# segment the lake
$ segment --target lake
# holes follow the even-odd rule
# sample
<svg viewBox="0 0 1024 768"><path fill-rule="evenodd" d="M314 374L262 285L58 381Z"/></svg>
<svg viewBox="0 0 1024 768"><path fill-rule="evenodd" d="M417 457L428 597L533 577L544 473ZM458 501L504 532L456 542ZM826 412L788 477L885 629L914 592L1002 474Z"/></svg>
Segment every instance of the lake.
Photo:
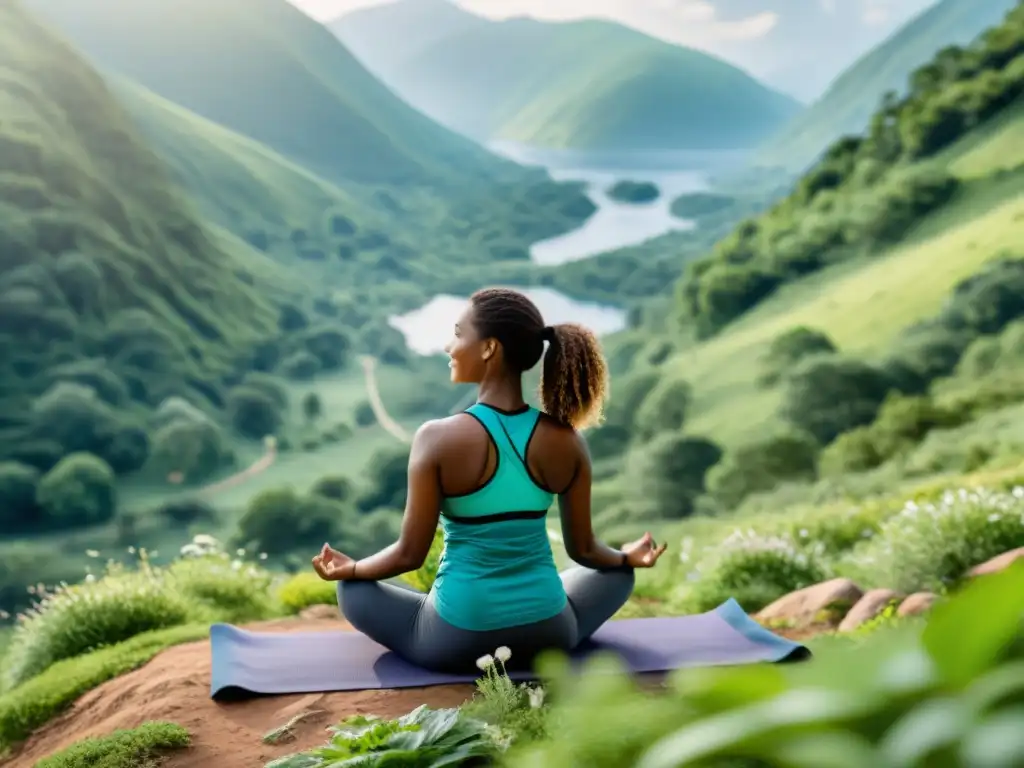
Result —
<svg viewBox="0 0 1024 768"><path fill-rule="evenodd" d="M524 165L543 166L556 180L586 182L588 195L598 209L581 227L571 232L535 243L531 248L531 258L540 265L554 265L582 259L601 253L640 243L672 231L692 229L694 222L674 217L670 211L671 201L681 194L708 190L708 173L724 171L741 163L746 153L736 152L641 152L617 153L543 149L506 142L495 142L488 146L494 152ZM661 194L658 199L646 204L625 203L608 198L607 190L619 180L647 181L657 185Z"/></svg>
<svg viewBox="0 0 1024 768"><path fill-rule="evenodd" d="M742 162L745 153L706 152L608 153L541 149L505 142L495 142L489 146L491 151L525 165L542 166L557 180L587 182L587 194L598 209L582 226L571 232L535 243L531 248L531 257L538 265L557 265L643 242L671 231L693 228L693 222L676 218L669 213L672 200L680 194L706 190L708 174L721 172ZM454 323L465 307L467 297L439 294L422 307L391 319L391 325L402 332L410 349L424 355L439 353L450 339ZM574 300L552 289L539 287L521 290L537 304L547 323L578 322L603 335L622 330L626 324L626 314L618 308ZM606 191L619 180L648 181L659 186L660 196L656 201L646 204L622 203L609 198Z"/></svg>
<svg viewBox="0 0 1024 768"><path fill-rule="evenodd" d="M444 347L452 338L454 324L465 308L468 297L440 294L420 308L390 319L391 325L402 332L410 349L415 353L426 355L441 353ZM617 308L573 300L558 291L543 287L529 288L516 288L536 303L547 323L553 325L564 322L576 322L586 325L599 335L611 333L622 329L625 325L625 313Z"/></svg>

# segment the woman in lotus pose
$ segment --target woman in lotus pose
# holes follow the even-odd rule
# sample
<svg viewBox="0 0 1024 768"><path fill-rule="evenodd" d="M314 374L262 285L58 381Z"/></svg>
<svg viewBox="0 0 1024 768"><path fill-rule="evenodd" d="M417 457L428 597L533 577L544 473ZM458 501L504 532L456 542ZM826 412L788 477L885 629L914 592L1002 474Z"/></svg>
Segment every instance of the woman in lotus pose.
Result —
<svg viewBox="0 0 1024 768"><path fill-rule="evenodd" d="M452 382L479 384L478 402L462 414L422 424L413 439L408 471L408 497L399 540L371 557L357 561L326 545L312 562L322 579L339 581L338 596L343 613L353 627L420 667L453 672L472 670L475 659L501 645L513 648L516 663L529 663L544 649L570 650L588 638L626 602L634 586L634 569L652 567L664 551L648 534L618 551L598 541L591 524L591 465L585 442L576 430L597 422L606 392L607 367L594 334L577 324L546 326L536 306L526 296L512 290L490 289L475 293L457 324L448 347ZM420 567L428 552L440 517L446 547L430 594L380 582ZM580 566L558 574L546 530L546 514L557 495L567 553ZM541 390L543 413L525 404L521 375L539 362L546 342Z"/></svg>

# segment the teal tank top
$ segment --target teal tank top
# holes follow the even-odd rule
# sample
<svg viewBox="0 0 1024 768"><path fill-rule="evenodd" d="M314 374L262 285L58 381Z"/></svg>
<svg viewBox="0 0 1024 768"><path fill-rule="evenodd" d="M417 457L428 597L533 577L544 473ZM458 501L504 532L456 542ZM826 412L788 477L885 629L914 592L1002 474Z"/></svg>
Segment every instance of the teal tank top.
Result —
<svg viewBox="0 0 1024 768"><path fill-rule="evenodd" d="M432 593L436 611L446 622L465 630L482 631L542 621L559 613L566 605L566 596L556 567L546 528L546 516L555 495L536 484L526 465L527 448L539 422L540 412L531 407L516 413L501 412L479 402L465 411L483 424L496 448L497 463L493 476L482 487L466 495L445 497L441 510L444 547Z"/></svg>

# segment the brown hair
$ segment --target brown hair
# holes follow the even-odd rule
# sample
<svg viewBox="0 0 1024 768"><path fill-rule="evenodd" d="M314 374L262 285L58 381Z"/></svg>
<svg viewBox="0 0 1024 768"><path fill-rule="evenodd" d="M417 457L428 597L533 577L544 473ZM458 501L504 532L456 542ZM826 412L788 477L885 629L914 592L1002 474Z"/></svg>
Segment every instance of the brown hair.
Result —
<svg viewBox="0 0 1024 768"><path fill-rule="evenodd" d="M544 351L544 340L550 343L544 357L539 397L545 412L562 423L580 429L600 423L608 382L607 366L598 340L594 333L582 325L571 323L546 326L540 312L534 303L522 293L510 289L492 288L476 292L470 299L474 312L474 322L482 338L494 338L502 344L505 363L514 372L521 373L535 367Z"/></svg>

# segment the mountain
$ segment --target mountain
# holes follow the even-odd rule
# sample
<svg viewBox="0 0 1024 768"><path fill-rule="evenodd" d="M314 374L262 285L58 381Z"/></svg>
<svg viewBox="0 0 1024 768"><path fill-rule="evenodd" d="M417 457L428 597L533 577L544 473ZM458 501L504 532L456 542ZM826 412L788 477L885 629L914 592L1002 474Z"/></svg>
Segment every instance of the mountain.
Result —
<svg viewBox="0 0 1024 768"><path fill-rule="evenodd" d="M771 90L731 64L701 52L669 44L616 24L593 20L553 23L520 17L495 22L466 13L445 0L399 0L395 3L355 11L332 23L330 28L382 79L411 104L446 125L481 141L504 140L546 147L603 150L670 149L730 149L751 147L776 130L801 108L794 100Z"/></svg>
<svg viewBox="0 0 1024 768"><path fill-rule="evenodd" d="M201 218L94 70L77 54L13 3L0 4L0 227L0 456L30 448L26 434L13 438L7 429L25 426L30 399L58 380L89 381L110 401L158 401L163 395L210 392L244 349L276 330L276 312L267 287L284 277L243 243L229 242ZM75 444L90 440L85 422L72 420ZM45 450L75 449L47 434ZM60 421L70 418L66 407Z"/></svg>
<svg viewBox="0 0 1024 768"><path fill-rule="evenodd" d="M777 136L772 139L757 153L757 165L782 167L789 171L802 171L837 137L862 131L886 92L893 91L900 95L907 91L909 75L918 65L946 46L967 44L987 28L999 22L1008 10L1017 4L1019 0L941 0L906 24L893 35L859 59L832 83L824 95L799 115Z"/></svg>
<svg viewBox="0 0 1024 768"><path fill-rule="evenodd" d="M373 77L331 33L283 0L134 0L128 4L119 0L33 0L28 4L61 32L103 71L120 74L186 109L257 141L331 181L379 184L461 187L503 178L523 178L529 174L510 162L503 161L410 108Z"/></svg>

